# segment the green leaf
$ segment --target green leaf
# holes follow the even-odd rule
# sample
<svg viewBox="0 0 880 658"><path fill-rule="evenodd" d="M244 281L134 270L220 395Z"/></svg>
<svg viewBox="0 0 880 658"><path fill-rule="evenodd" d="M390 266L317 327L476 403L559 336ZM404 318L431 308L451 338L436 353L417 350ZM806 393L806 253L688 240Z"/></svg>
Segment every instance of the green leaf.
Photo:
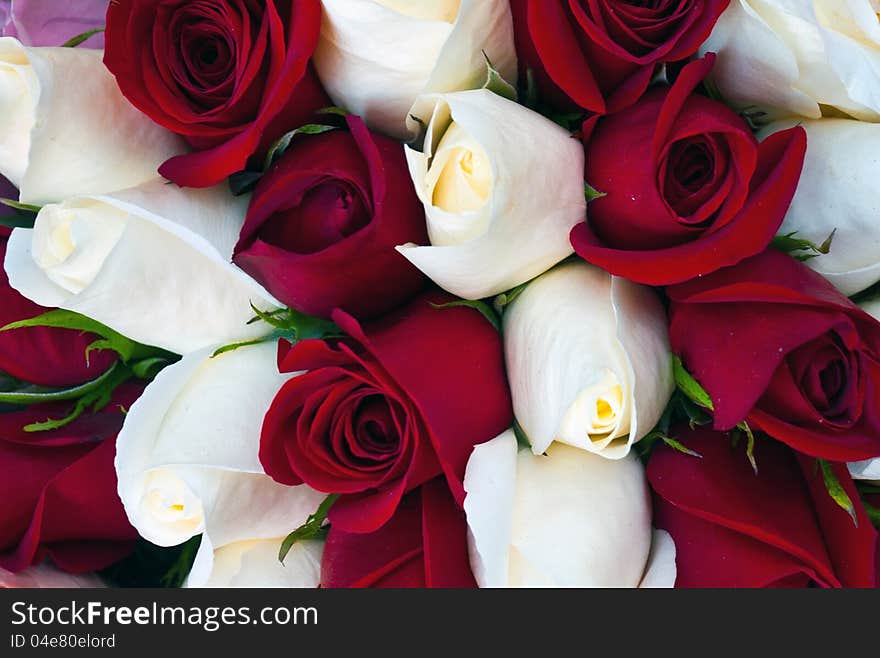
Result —
<svg viewBox="0 0 880 658"><path fill-rule="evenodd" d="M483 315L499 333L502 331L501 321L493 308L487 302L480 300L459 300L443 304L432 304L433 308L442 309L460 307L466 307L474 309Z"/></svg>
<svg viewBox="0 0 880 658"><path fill-rule="evenodd" d="M483 85L483 88L507 99L516 102L518 94L515 87L505 80L501 74L494 68L486 52L482 50L482 54L485 60L487 68L487 78Z"/></svg>
<svg viewBox="0 0 880 658"><path fill-rule="evenodd" d="M202 540L201 534L192 538L183 544L179 545L180 552L177 558L169 569L161 578L161 583L163 587L170 588L178 588L182 586L192 569L193 564Z"/></svg>
<svg viewBox="0 0 880 658"><path fill-rule="evenodd" d="M493 308L498 315L502 315L505 308L515 301L518 296L527 288L531 281L519 285L510 290L496 296L493 301Z"/></svg>
<svg viewBox="0 0 880 658"><path fill-rule="evenodd" d="M832 466L828 461L818 458L817 462L821 470L825 486L832 499L843 509L850 515L856 528L858 527L858 521L855 508L852 501L839 481L833 470Z"/></svg>
<svg viewBox="0 0 880 658"><path fill-rule="evenodd" d="M292 547L298 542L303 541L322 538L325 532L324 523L331 508L339 497L339 494L331 494L321 503L315 513L310 515L304 524L289 534L283 541L279 551L278 559L283 564Z"/></svg>
<svg viewBox="0 0 880 658"><path fill-rule="evenodd" d="M18 381L6 375L0 376L0 403L19 405L27 405L50 402L74 400L90 393L104 385L113 376L113 367L100 376L93 380L77 386L65 388L54 388L42 387Z"/></svg>
<svg viewBox="0 0 880 658"><path fill-rule="evenodd" d="M132 363L130 366L132 373L137 379L150 380L154 379L159 372L167 366L171 365L172 361L164 357L150 357Z"/></svg>
<svg viewBox="0 0 880 658"><path fill-rule="evenodd" d="M256 187L256 185L263 176L263 172L258 172L246 170L232 174L228 180L231 193L235 196L241 196L250 192Z"/></svg>
<svg viewBox="0 0 880 658"><path fill-rule="evenodd" d="M338 129L333 126L314 124L308 124L288 132L276 141L268 151L264 164L264 171L268 171L275 162L279 159L289 147L294 137L298 135L315 135Z"/></svg>
<svg viewBox="0 0 880 658"><path fill-rule="evenodd" d="M105 27L98 27L85 32L74 37L64 43L61 47L73 48L81 44L95 35L105 31Z"/></svg>
<svg viewBox="0 0 880 658"><path fill-rule="evenodd" d="M789 254L801 261L808 260L815 257L829 253L837 229L834 229L824 241L819 246L809 240L795 237L797 232L792 232L775 236L771 244L772 247ZM798 252L808 252L803 255Z"/></svg>
<svg viewBox="0 0 880 658"><path fill-rule="evenodd" d="M329 106L320 109L315 113L319 114L334 115L342 117L347 117L350 113L342 107L336 106Z"/></svg>
<svg viewBox="0 0 880 658"><path fill-rule="evenodd" d="M30 204L26 204L10 199L0 198L0 204L23 212L36 214L39 213L42 208L43 207Z"/></svg>
<svg viewBox="0 0 880 658"><path fill-rule="evenodd" d="M589 183L585 182L585 196L587 203L588 203L602 197L607 196L607 193L599 191L592 187Z"/></svg>
<svg viewBox="0 0 880 658"><path fill-rule="evenodd" d="M675 382L679 390L687 396L687 398L702 407L711 410L715 410L710 396L694 377L685 369L681 360L677 355L673 355L673 370Z"/></svg>
<svg viewBox="0 0 880 658"><path fill-rule="evenodd" d="M104 378L101 384L80 397L67 415L61 418L49 419L28 425L23 428L25 432L39 432L59 429L71 423L80 417L90 406L93 413L98 412L109 404L112 394L118 386L131 378L132 374L128 368L116 362L108 373L108 377Z"/></svg>
<svg viewBox="0 0 880 658"><path fill-rule="evenodd" d="M702 459L702 455L688 448L676 440L668 436L664 435L660 437L665 444L673 449L686 455Z"/></svg>
<svg viewBox="0 0 880 658"><path fill-rule="evenodd" d="M62 309L55 309L36 317L12 323L0 328L0 332L29 327L48 327L69 329L96 334L104 339L94 342L88 347L86 357L92 351L97 350L108 349L116 352L125 363L135 359L145 358L160 355L172 356L167 352L161 349L143 345L129 339L106 326L92 319L74 312Z"/></svg>

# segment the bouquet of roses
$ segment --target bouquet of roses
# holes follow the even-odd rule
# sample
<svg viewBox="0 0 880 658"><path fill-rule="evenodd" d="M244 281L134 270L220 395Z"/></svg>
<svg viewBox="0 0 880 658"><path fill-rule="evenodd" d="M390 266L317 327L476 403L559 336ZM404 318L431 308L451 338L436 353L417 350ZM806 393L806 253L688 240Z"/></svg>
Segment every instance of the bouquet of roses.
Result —
<svg viewBox="0 0 880 658"><path fill-rule="evenodd" d="M0 0L0 259L0 574L12 585L291 587L754 587L773 586L874 587L880 581L880 201L874 180L880 168L880 5L867 0Z"/></svg>

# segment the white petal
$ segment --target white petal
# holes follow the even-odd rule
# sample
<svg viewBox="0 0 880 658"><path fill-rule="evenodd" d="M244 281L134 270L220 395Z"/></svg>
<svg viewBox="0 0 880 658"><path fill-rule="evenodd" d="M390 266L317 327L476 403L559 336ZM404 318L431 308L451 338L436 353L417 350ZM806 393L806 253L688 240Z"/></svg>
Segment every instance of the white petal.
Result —
<svg viewBox="0 0 880 658"><path fill-rule="evenodd" d="M207 580L197 584L191 576L186 587L249 588L316 588L320 583L320 567L323 550L323 541L306 541L295 544L282 565L278 558L279 548L284 538L278 537L273 539L235 542L215 551L213 558L213 570Z"/></svg>
<svg viewBox="0 0 880 658"><path fill-rule="evenodd" d="M477 584L481 587L505 587L508 583L509 561L512 527L513 506L516 487L517 453L517 441L511 429L492 440L475 447L467 465L464 484L467 494L464 503L468 526L468 543L471 567Z"/></svg>
<svg viewBox="0 0 880 658"><path fill-rule="evenodd" d="M880 125L841 119L822 119L815 121L797 121L807 131L807 151L803 170L797 190L780 231L785 234L797 230L798 236L820 244L836 229L830 253L809 260L805 263L827 278L846 295L853 295L880 280L880 201L877 194L876 172L880 166ZM792 121L783 121L772 124L762 131L763 136L796 124Z"/></svg>
<svg viewBox="0 0 880 658"><path fill-rule="evenodd" d="M16 229L9 240L5 266L11 285L27 297L44 306L60 307L87 315L137 341L181 353L252 338L266 332L264 327L246 324L253 316L250 302L265 310L279 305L260 285L229 262L244 218L247 198L234 198L223 186L202 190L184 190L156 179L146 185L110 195L77 197L58 205L46 205L39 214L34 229Z"/></svg>
<svg viewBox="0 0 880 658"><path fill-rule="evenodd" d="M650 551L652 530L649 494L641 463L633 456L613 461L561 444L553 444L544 456L522 451L518 453L516 491L510 564L510 585L516 587L636 587L640 583Z"/></svg>
<svg viewBox="0 0 880 658"><path fill-rule="evenodd" d="M191 577L197 582L210 573L214 550L235 542L284 536L297 527L317 508L323 496L305 486L291 487L280 485L263 473L258 456L262 420L280 386L291 376L277 374L275 345L266 344L243 348L211 359L211 349L186 355L180 362L163 370L130 409L117 442L116 466L119 494L129 519L142 537L161 546L177 545L203 532L198 568Z"/></svg>
<svg viewBox="0 0 880 658"><path fill-rule="evenodd" d="M457 91L482 86L486 75L485 51L497 69L512 83L516 78L516 61L511 17L507 0L461 0L454 23L439 18L454 15L454 1L446 0L430 8L409 3L365 0L324 0L321 36L314 58L316 69L333 102L364 118L369 126L402 141L408 140L411 136L406 124L408 112L420 93Z"/></svg>
<svg viewBox="0 0 880 658"><path fill-rule="evenodd" d="M530 440L534 454L541 454L555 440L616 460L629 454L630 446L655 426L672 392L671 358L664 311L651 290L613 276L581 261L560 265L529 284L504 313L505 354L515 416Z"/></svg>
<svg viewBox="0 0 880 658"><path fill-rule="evenodd" d="M651 551L642 581L638 587L643 588L673 588L677 576L676 559L676 549L674 541L667 531L654 529Z"/></svg>
<svg viewBox="0 0 880 658"><path fill-rule="evenodd" d="M83 194L101 194L138 185L155 177L158 166L168 158L186 150L182 141L138 111L122 96L114 79L102 63L103 51L84 48L24 48L16 39L0 37L0 105L4 119L0 132L0 171L20 187L20 201L40 205Z"/></svg>
<svg viewBox="0 0 880 658"><path fill-rule="evenodd" d="M407 157L416 188L434 225L447 221L441 210L431 205L430 186L426 184L428 161L447 126L448 116L480 144L492 163L492 189L488 203L481 212L489 215L489 226L476 237L459 243L440 246L403 245L397 249L438 285L459 297L477 299L501 293L539 275L572 253L569 237L570 230L585 218L583 183L583 147L567 132L546 118L487 90L474 90L449 94L422 96L413 109L413 115L424 118L429 127L424 154L406 146Z"/></svg>
<svg viewBox="0 0 880 658"><path fill-rule="evenodd" d="M855 479L876 481L880 481L880 458L873 459L849 463L848 468L852 477Z"/></svg>

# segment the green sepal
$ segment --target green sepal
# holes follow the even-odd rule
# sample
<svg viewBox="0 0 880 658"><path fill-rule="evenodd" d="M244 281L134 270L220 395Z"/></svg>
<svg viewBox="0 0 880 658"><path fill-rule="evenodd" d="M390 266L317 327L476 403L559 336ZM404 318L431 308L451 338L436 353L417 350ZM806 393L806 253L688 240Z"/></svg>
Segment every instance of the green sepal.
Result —
<svg viewBox="0 0 880 658"><path fill-rule="evenodd" d="M271 326L273 330L264 336L223 346L219 348L213 353L212 358L216 357L243 347L261 344L285 339L292 343L303 340L338 338L344 335L341 329L334 323L324 319L311 316L289 308L276 309L269 311L262 311L251 302L251 307L256 314L247 324L253 324L261 321Z"/></svg>
<svg viewBox="0 0 880 658"><path fill-rule="evenodd" d="M498 315L502 315L506 307L513 303L520 294L527 288L530 283L530 281L519 285L511 289L496 296L493 300L493 308Z"/></svg>
<svg viewBox="0 0 880 658"><path fill-rule="evenodd" d="M320 109L315 112L318 114L333 115L343 117L350 115L350 112L343 108L338 106L329 106Z"/></svg>
<svg viewBox="0 0 880 658"><path fill-rule="evenodd" d="M112 375L112 368L93 380L73 387L55 389L38 386L18 381L6 375L0 374L0 403L21 406L52 402L74 400L92 392L103 385Z"/></svg>
<svg viewBox="0 0 880 658"><path fill-rule="evenodd" d="M461 307L465 307L473 309L477 311L500 333L502 330L501 322L494 308L486 302L482 300L458 300L443 304L431 304L433 308L442 309Z"/></svg>
<svg viewBox="0 0 880 658"><path fill-rule="evenodd" d="M794 237L798 234L796 231L775 236L771 244L772 247L778 250L791 255L798 260L805 261L830 252L831 246L837 229L835 228L823 242L819 246L810 240Z"/></svg>
<svg viewBox="0 0 880 658"><path fill-rule="evenodd" d="M12 229L21 228L32 229L36 220L34 215L18 212L12 215L0 217L0 226Z"/></svg>
<svg viewBox="0 0 880 658"><path fill-rule="evenodd" d="M677 388L683 393L692 401L702 407L711 410L715 410L711 398L708 393L685 368L679 356L673 354L673 368L674 378Z"/></svg>
<svg viewBox="0 0 880 658"><path fill-rule="evenodd" d="M743 421L736 426L736 430L744 433L747 438L746 454L755 475L758 476L758 466L754 455L755 441L755 435L746 421ZM734 434L734 446L738 440L738 437Z"/></svg>
<svg viewBox="0 0 880 658"><path fill-rule="evenodd" d="M63 418L51 419L27 425L23 429L27 433L57 430L68 425L80 417L87 409L91 408L92 413L96 413L108 405L113 393L119 385L131 378L132 374L128 368L116 362L110 369L101 384L79 398L70 412Z"/></svg>
<svg viewBox="0 0 880 658"><path fill-rule="evenodd" d="M72 48L77 46L83 43L95 35L105 31L105 27L100 27L89 30L74 37L65 42L61 47Z"/></svg>
<svg viewBox="0 0 880 658"><path fill-rule="evenodd" d="M585 196L587 203L589 203L597 199L602 197L607 196L607 193L598 191L592 186L586 182L584 183L585 191Z"/></svg>
<svg viewBox="0 0 880 658"><path fill-rule="evenodd" d="M10 199L0 198L0 204L22 212L35 214L39 213L42 208L41 206L21 203Z"/></svg>
<svg viewBox="0 0 880 658"><path fill-rule="evenodd" d="M86 359L91 351L108 349L117 353L123 362L127 363L131 361L157 356L175 357L175 355L155 347L146 346L129 339L99 322L75 312L62 309L55 309L36 317L11 323L1 328L0 332L29 327L46 327L68 329L97 334L103 338L87 346Z"/></svg>
<svg viewBox="0 0 880 658"><path fill-rule="evenodd" d="M327 528L323 525L331 508L339 497L339 494L331 494L324 499L315 512L308 517L304 524L289 534L283 541L279 550L278 559L282 564L293 547L297 542L318 539L324 539L326 536Z"/></svg>
<svg viewBox="0 0 880 658"><path fill-rule="evenodd" d="M487 78L483 85L483 88L507 99L516 102L518 97L517 91L515 87L503 78L499 71L494 68L486 52L482 50L482 54L485 60L487 68Z"/></svg>
<svg viewBox="0 0 880 658"><path fill-rule="evenodd" d="M856 528L858 528L858 521L856 511L852 501L835 474L832 466L829 462L823 459L817 459L818 466L821 471L826 489L835 503L849 514Z"/></svg>
<svg viewBox="0 0 880 658"><path fill-rule="evenodd" d="M259 181L263 177L263 172L259 172L248 170L233 173L228 179L230 191L233 196L241 196L253 191Z"/></svg>
<svg viewBox="0 0 880 658"><path fill-rule="evenodd" d="M177 547L180 551L177 558L165 574L162 576L160 581L163 587L170 588L178 588L182 586L192 569L193 564L202 540L202 534L194 536L186 542Z"/></svg>
<svg viewBox="0 0 880 658"><path fill-rule="evenodd" d="M315 135L338 129L334 126L325 125L319 124L307 124L286 133L273 144L267 153L264 164L264 172L269 170L272 166L284 153L289 147L294 137L298 135Z"/></svg>

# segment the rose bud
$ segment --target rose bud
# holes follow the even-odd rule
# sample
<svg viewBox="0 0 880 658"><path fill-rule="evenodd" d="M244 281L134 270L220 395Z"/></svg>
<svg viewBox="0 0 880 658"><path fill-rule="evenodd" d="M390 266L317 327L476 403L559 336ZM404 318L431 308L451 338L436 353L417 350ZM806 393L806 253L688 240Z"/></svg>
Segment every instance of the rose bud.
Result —
<svg viewBox="0 0 880 658"><path fill-rule="evenodd" d="M155 177L157 166L166 159L184 150L180 140L169 132L153 124L126 101L101 62L101 51L69 48L27 48L11 37L0 38L0 161L0 172L20 189L20 201L37 205L62 200L78 194L100 194L138 185Z"/></svg>
<svg viewBox="0 0 880 658"><path fill-rule="evenodd" d="M67 0L61 3L57 0L16 0L14 4L9 1L0 0L0 36L15 36L24 44L30 46L61 46L70 40L86 33L104 27L108 0ZM79 48L103 49L104 45L103 29L90 36Z"/></svg>
<svg viewBox="0 0 880 658"><path fill-rule="evenodd" d="M879 587L877 559L878 537L843 464L827 464L852 503L855 520L833 500L815 460L797 454L777 441L759 438L754 447L757 475L751 468L743 442L733 448L730 435L699 428L691 431L686 423L672 432L687 448L700 454L700 459L660 445L652 453L646 472L654 494L654 523L673 537L678 552L676 587L804 587L811 584L826 587Z"/></svg>
<svg viewBox="0 0 880 658"><path fill-rule="evenodd" d="M663 285L685 281L735 263L764 249L775 235L796 189L806 146L805 133L800 127L778 133L758 144L743 119L722 104L692 93L713 64L712 55L686 65L673 85L653 89L631 108L598 121L586 143L586 180L604 195L589 204L587 222L577 225L570 235L575 251L586 260L622 277L650 285Z"/></svg>
<svg viewBox="0 0 880 658"><path fill-rule="evenodd" d="M828 108L865 121L880 121L880 69L866 62L875 62L880 52L880 42L877 31L877 4L872 0L812 0L808 2L767 2L759 0L734 0L719 19L710 37L701 47L701 52L718 52L719 63L713 74L713 81L726 101L738 108L775 117L797 115L818 119Z"/></svg>
<svg viewBox="0 0 880 658"><path fill-rule="evenodd" d="M834 231L829 253L809 260L805 263L821 274L846 295L851 296L880 281L880 227L877 222L880 206L876 191L876 176L877 152L880 147L880 125L840 119L823 119L818 121L802 120L795 122L807 132L808 144L801 180L780 230L783 234L795 232L795 237L809 240L820 246ZM787 120L771 124L761 132L765 135L771 135L796 123Z"/></svg>
<svg viewBox="0 0 880 658"><path fill-rule="evenodd" d="M757 256L703 278L666 289L672 301L670 334L673 351L681 356L686 368L708 392L714 405L714 427L719 430L729 430L742 421L808 455L841 462L880 457L880 409L876 404L880 379L880 323L853 304L822 277L786 254L770 249Z"/></svg>
<svg viewBox="0 0 880 658"><path fill-rule="evenodd" d="M502 342L495 328L476 311L462 307L436 308L454 300L432 291L377 321L361 326L354 318L339 310L332 317L347 336L337 341L305 340L292 346L282 341L278 365L282 372L308 371L285 382L269 409L263 425L260 458L267 473L287 486L305 483L321 492L342 494L329 511L328 519L336 530L370 534L389 521L406 493L443 474L457 503L465 497L461 479L473 446L493 438L513 421L504 370Z"/></svg>
<svg viewBox="0 0 880 658"><path fill-rule="evenodd" d="M244 219L246 199L235 199L225 186L204 190L182 190L157 178L146 185L108 195L75 197L61 204L42 207L33 229L16 229L11 236L5 265L12 286L39 304L67 309L86 315L143 344L154 345L180 354L199 349L261 336L266 328L247 324L254 314L250 302L265 310L279 305L262 287L229 262Z"/></svg>
<svg viewBox="0 0 880 658"><path fill-rule="evenodd" d="M445 481L437 477L405 496L391 519L379 529L370 533L349 533L331 525L323 555L321 584L322 588L473 588L475 584L468 561L466 525L464 515L451 495Z"/></svg>
<svg viewBox="0 0 880 658"><path fill-rule="evenodd" d="M487 90L477 90L420 97L409 120L415 128L417 121L426 127L423 150L405 147L412 178L425 210L430 246L405 245L398 248L402 254L441 287L460 297L476 299L502 293L540 274L573 253L568 237L571 228L584 219L583 152L570 134L546 118Z"/></svg>
<svg viewBox="0 0 880 658"><path fill-rule="evenodd" d="M131 522L142 537L159 546L176 546L200 534L202 539L187 583L192 587L234 578L237 570L229 561L242 560L250 547L245 542L279 539L275 546L275 560L283 538L304 523L325 497L305 486L291 487L279 485L264 473L257 456L262 418L272 399L289 375L277 374L274 344L243 347L212 358L213 349L190 353L179 362L162 370L137 402L130 407L117 443L116 467L120 497ZM301 558L290 556L298 565Z"/></svg>
<svg viewBox="0 0 880 658"><path fill-rule="evenodd" d="M515 435L510 429L495 439L475 448L467 467L465 486L467 493L464 505L467 516L471 566L480 587L671 587L675 580L675 546L665 532L652 532L650 499L642 465L633 455L614 462L562 444L553 444L544 455L535 455L526 450L518 451Z"/></svg>
<svg viewBox="0 0 880 658"><path fill-rule="evenodd" d="M649 289L580 262L562 264L531 282L505 310L503 321L506 361L515 415L536 454L542 454L554 440L614 459L624 458L632 446L657 424L674 388L666 314L657 296Z"/></svg>
<svg viewBox="0 0 880 658"><path fill-rule="evenodd" d="M510 0L522 70L531 69L543 97L560 106L574 105L597 113L614 112L634 103L647 89L658 64L683 60L691 56L706 38L729 0L662 0L651 2L633 2L629 0L554 0Z"/></svg>
<svg viewBox="0 0 880 658"><path fill-rule="evenodd" d="M424 277L393 248L407 242L427 243L421 207L409 181L402 147L392 140L369 132L360 119L350 116L345 120L351 132L335 131L297 139L256 188L233 260L267 287L281 302L310 315L328 317L334 308L341 308L358 317L376 316L411 298L423 287Z"/></svg>
<svg viewBox="0 0 880 658"><path fill-rule="evenodd" d="M327 91L335 103L362 117L370 127L401 141L408 141L412 135L407 127L407 115L419 94L449 92L479 87L486 81L488 59L507 82L516 83L516 56L508 0L324 0L320 41L314 57L315 67Z"/></svg>
<svg viewBox="0 0 880 658"><path fill-rule="evenodd" d="M181 186L204 187L215 185L231 174L245 169L250 159L260 162L273 143L291 128L303 125L314 112L329 103L308 63L317 44L321 12L319 0L202 0L195 2L188 0L114 0L108 7L104 62L127 99L152 120L184 138L196 152L171 159L160 166L159 173Z"/></svg>
<svg viewBox="0 0 880 658"><path fill-rule="evenodd" d="M67 572L83 573L104 568L123 558L133 550L138 534L131 526L116 495L116 477L113 466L116 438L125 418L122 410L129 407L143 389L135 384L125 384L116 390L108 404L99 412L82 416L60 429L38 432L25 432L24 427L69 413L69 403L59 402L38 404L22 410L0 414L0 493L4 501L0 515L0 568L16 573L40 562L48 556L57 568ZM70 355L80 359L82 352Z"/></svg>

